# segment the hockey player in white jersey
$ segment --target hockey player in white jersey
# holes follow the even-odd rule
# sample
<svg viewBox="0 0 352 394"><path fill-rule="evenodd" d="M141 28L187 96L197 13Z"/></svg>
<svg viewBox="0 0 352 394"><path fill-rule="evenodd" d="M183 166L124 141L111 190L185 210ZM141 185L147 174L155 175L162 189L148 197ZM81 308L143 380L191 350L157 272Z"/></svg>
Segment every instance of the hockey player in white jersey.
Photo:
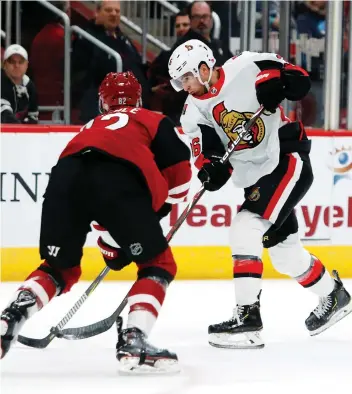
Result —
<svg viewBox="0 0 352 394"><path fill-rule="evenodd" d="M198 177L208 191L217 191L231 178L236 187L244 188L245 200L238 214L232 220L230 235L233 263L233 274L237 304L230 320L209 326L209 343L214 346L228 348L259 348L265 346L260 336L262 326L259 298L261 290L263 266L262 259L263 247L268 248L272 263L277 270L294 278L299 284L315 293L319 298L319 303L306 320L305 324L311 336L318 334L344 317L352 310L351 297L344 287L336 271L331 276L320 260L303 248L298 235L298 224L294 208L307 192L314 180L309 155L311 145L301 122L292 122L285 116L280 103L285 99L296 101L302 99L310 90L310 79L306 71L283 60L280 56L270 53L243 52L240 56L231 58L220 69L214 69L215 60L212 51L202 41L190 40L176 48L169 59L169 70L172 84L176 91L184 90L189 93L181 118L181 124L185 133L190 137L195 163L199 170ZM237 131L256 111L261 103L266 110L251 130L250 136L243 139L232 155L228 164L223 164L219 161L229 143L237 138Z"/></svg>

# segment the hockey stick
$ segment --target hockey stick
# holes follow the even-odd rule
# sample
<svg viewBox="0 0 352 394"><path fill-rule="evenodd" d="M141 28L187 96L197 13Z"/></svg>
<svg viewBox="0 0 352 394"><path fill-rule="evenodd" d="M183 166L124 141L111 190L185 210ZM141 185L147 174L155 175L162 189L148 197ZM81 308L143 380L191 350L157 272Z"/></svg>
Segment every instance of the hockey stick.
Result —
<svg viewBox="0 0 352 394"><path fill-rule="evenodd" d="M127 304L128 294L127 294L123 301L113 313L113 314L106 318L93 324L82 327L64 329L56 332L57 337L72 340L83 339L98 335L110 329ZM264 111L262 105L253 115L238 133L236 140L231 142L225 154L221 160L222 163L226 163L238 145ZM205 191L204 186L202 186L185 209L174 225L170 230L166 237L166 238L169 243L187 217L194 207L202 197Z"/></svg>
<svg viewBox="0 0 352 394"><path fill-rule="evenodd" d="M32 338L19 335L17 339L21 344L31 347L44 349L49 345L55 337L69 339L83 339L95 336L106 331L111 328L117 318L121 313L127 304L128 293L122 302L112 315L105 319L87 326L75 328L62 329L78 310L111 269L106 266L103 270L88 288L85 292L69 311L58 324L50 329L50 333L45 337L41 339ZM194 197L192 203L190 203L170 230L166 238L168 242L169 242L186 218L205 190L202 188Z"/></svg>
<svg viewBox="0 0 352 394"><path fill-rule="evenodd" d="M104 278L110 270L110 267L105 267L98 276L87 289L74 305L56 326L51 328L49 333L45 338L39 339L31 338L19 335L17 339L20 343L30 347L41 348L41 349L46 348L57 335L57 332L63 328L83 304L87 299L93 292L99 284Z"/></svg>
<svg viewBox="0 0 352 394"><path fill-rule="evenodd" d="M55 331L55 335L59 338L62 338L70 340L74 340L85 339L94 336L98 335L110 329L127 304L128 298L128 292L127 294L121 303L115 311L108 317L102 320L92 324L86 326L73 328L69 328L61 330L59 329ZM184 222L188 215L199 200L204 192L203 186L200 191L195 195L191 203L188 205L169 232L166 237L167 241L170 242L174 235L180 227L183 222Z"/></svg>
<svg viewBox="0 0 352 394"><path fill-rule="evenodd" d="M32 338L19 335L17 340L22 344L31 347L43 349L47 347L55 337L69 339L83 339L100 334L110 329L127 304L128 294L112 315L105 319L87 326L67 329L62 330L62 329L78 310L111 269L107 266L103 270L80 298L58 324L50 329L50 333L45 337L41 339ZM201 196L200 193L204 191L203 187L195 196L191 203L187 207L171 229L170 230L166 238L168 242L169 242L180 227Z"/></svg>
<svg viewBox="0 0 352 394"><path fill-rule="evenodd" d="M50 333L45 337L41 339L30 338L19 335L18 341L27 346L38 348L46 348L55 337L68 339L72 340L77 339L85 339L102 333L110 329L127 304L127 295L115 311L107 318L87 326L74 328L62 329L78 310L107 274L111 270L106 266L81 297L64 317L56 326L51 328ZM221 160L222 163L226 163L237 146L265 109L261 106L253 116L238 133L236 140L231 142L225 154ZM174 225L170 230L166 238L169 242L197 203L203 195L205 191L203 185L185 209Z"/></svg>

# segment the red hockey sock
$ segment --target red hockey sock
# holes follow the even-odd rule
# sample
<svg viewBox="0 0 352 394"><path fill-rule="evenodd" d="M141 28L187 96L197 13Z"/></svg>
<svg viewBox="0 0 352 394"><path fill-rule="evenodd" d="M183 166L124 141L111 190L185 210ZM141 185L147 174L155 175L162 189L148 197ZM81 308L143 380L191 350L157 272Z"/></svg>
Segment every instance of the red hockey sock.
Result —
<svg viewBox="0 0 352 394"><path fill-rule="evenodd" d="M165 297L166 289L161 283L149 278L143 278L136 281L131 290L128 297L128 302L130 306L128 321L128 327L137 327L142 330L145 334L149 334L157 318Z"/></svg>
<svg viewBox="0 0 352 394"><path fill-rule="evenodd" d="M57 294L59 290L55 282L51 276L47 273L39 269L37 269L30 274L26 279L19 289L20 290L28 289L34 293L37 297L38 309L40 309L45 305Z"/></svg>

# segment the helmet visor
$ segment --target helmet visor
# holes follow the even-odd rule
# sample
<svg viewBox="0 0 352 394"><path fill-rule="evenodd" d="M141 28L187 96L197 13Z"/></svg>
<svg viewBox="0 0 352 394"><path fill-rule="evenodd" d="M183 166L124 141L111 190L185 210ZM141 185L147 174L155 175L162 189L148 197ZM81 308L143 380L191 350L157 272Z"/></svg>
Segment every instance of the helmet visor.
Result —
<svg viewBox="0 0 352 394"><path fill-rule="evenodd" d="M179 79L171 79L170 82L173 88L178 92L182 90L183 90L183 85L181 79L182 78L177 78Z"/></svg>

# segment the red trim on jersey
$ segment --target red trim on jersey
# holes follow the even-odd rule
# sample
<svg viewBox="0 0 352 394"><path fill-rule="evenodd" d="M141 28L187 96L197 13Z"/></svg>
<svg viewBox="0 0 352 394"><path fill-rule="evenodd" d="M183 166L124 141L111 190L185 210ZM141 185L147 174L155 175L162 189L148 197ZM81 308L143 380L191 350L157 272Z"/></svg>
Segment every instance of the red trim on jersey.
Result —
<svg viewBox="0 0 352 394"><path fill-rule="evenodd" d="M161 171L163 176L166 180L168 185L169 190L173 189L176 187L181 186L190 182L192 177L192 173L191 166L189 161L182 161L171 166L166 168ZM187 196L189 189L186 189L185 197Z"/></svg>
<svg viewBox="0 0 352 394"><path fill-rule="evenodd" d="M313 265L309 271L304 277L299 280L298 281L299 284L303 286L309 286L311 283L316 281L322 274L324 270L324 267L322 263L317 259L315 259Z"/></svg>
<svg viewBox="0 0 352 394"><path fill-rule="evenodd" d="M219 76L218 80L215 84L211 86L209 91L203 95L199 96L192 95L195 99L204 100L210 98L216 97L220 92L225 81L225 74L222 68L217 69L219 70L213 70L213 72L219 71Z"/></svg>
<svg viewBox="0 0 352 394"><path fill-rule="evenodd" d="M173 198L174 199L181 199L183 198L185 200L187 196L189 189L186 190L186 191L175 194L170 194L169 192L169 197Z"/></svg>
<svg viewBox="0 0 352 394"><path fill-rule="evenodd" d="M297 159L291 154L289 154L289 159L288 168L286 173L279 184L266 209L263 215L263 218L268 220L273 212L275 207L280 199L285 189L292 178L294 174L297 162Z"/></svg>
<svg viewBox="0 0 352 394"><path fill-rule="evenodd" d="M138 280L137 280L131 289L129 293L129 297L137 295L150 295L156 298L156 299L162 306L165 296L165 292L166 294L165 288L159 283L151 279L147 278L143 278Z"/></svg>
<svg viewBox="0 0 352 394"><path fill-rule="evenodd" d="M303 74L303 75L308 77L309 76L308 72L304 69L298 66L291 64L285 64L284 67L285 72L287 70L297 71Z"/></svg>
<svg viewBox="0 0 352 394"><path fill-rule="evenodd" d="M261 260L260 259L256 260L246 259L234 259L233 263L233 274L241 274L246 273L257 274L261 275L263 272L263 264Z"/></svg>
<svg viewBox="0 0 352 394"><path fill-rule="evenodd" d="M269 70L264 70L258 73L256 77L255 85L256 87L261 84L273 79L280 79L281 75L281 70L273 69L267 69Z"/></svg>
<svg viewBox="0 0 352 394"><path fill-rule="evenodd" d="M204 156L202 152L197 158L194 163L194 164L199 171L202 167L205 159L204 160Z"/></svg>

